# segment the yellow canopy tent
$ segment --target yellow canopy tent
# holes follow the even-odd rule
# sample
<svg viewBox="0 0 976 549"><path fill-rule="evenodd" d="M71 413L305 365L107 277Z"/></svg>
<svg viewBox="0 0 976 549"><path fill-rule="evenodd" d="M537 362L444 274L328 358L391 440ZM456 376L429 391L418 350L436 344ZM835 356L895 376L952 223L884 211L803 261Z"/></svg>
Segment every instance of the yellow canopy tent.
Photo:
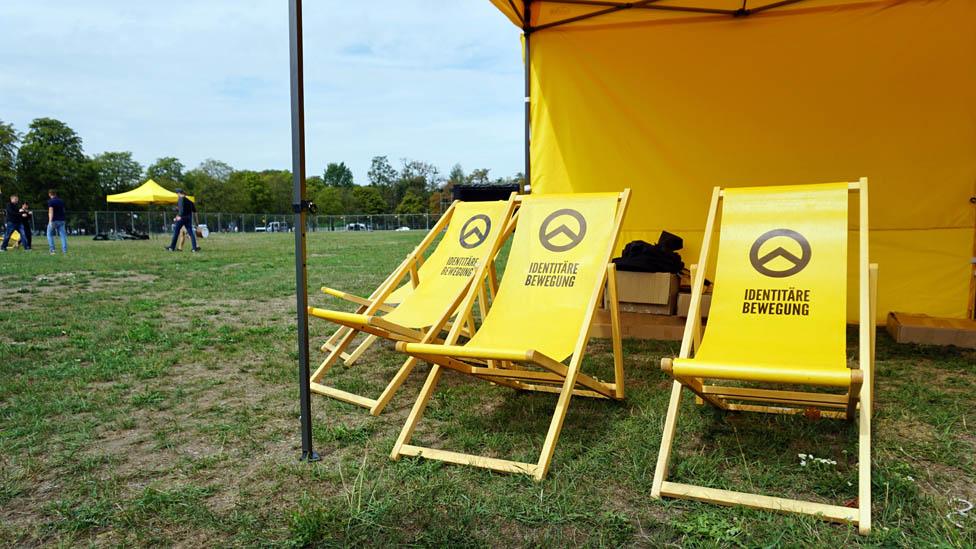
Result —
<svg viewBox="0 0 976 549"><path fill-rule="evenodd" d="M176 204L179 196L174 192L167 190L153 180L149 179L139 187L123 193L108 195L105 200L110 203L122 203L142 205L165 204ZM193 196L187 197L193 200Z"/></svg>
<svg viewBox="0 0 976 549"><path fill-rule="evenodd" d="M129 191L105 196L108 203L119 203L143 205L151 206L155 204L176 204L179 198L177 194L164 188L152 179L148 179L145 183L138 187ZM192 201L194 200L192 196L187 197ZM133 231L135 230L133 220Z"/></svg>
<svg viewBox="0 0 976 549"><path fill-rule="evenodd" d="M527 176L534 193L612 191L633 188L632 214L625 224L621 244L637 238L654 241L662 228L685 237L685 259L698 257L712 187L837 181L867 176L873 183L870 242L872 257L886 272L879 285L878 318L894 310L948 317L972 316L976 207L976 3L969 0L666 0L620 1L490 0L522 30L527 58ZM854 300L847 318L858 318Z"/></svg>

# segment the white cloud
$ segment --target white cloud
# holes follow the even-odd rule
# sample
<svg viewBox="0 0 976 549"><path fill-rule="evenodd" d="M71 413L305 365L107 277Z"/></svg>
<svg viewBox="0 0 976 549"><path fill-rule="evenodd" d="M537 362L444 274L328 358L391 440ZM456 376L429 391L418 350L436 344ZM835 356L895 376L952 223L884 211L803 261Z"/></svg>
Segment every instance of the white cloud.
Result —
<svg viewBox="0 0 976 549"><path fill-rule="evenodd" d="M289 91L287 5L283 0L225 0L156 2L39 0L4 0L0 5L0 118L24 131L32 118L48 116L64 120L83 137L88 154L109 150L130 150L146 164L161 156L177 156L190 168L209 156L247 169L290 168ZM308 173L320 173L328 161L345 161L362 183L373 155L388 155L396 165L402 156L432 162L446 172L455 161L468 168L489 167L494 175L509 175L522 169L522 75L518 31L486 0L427 0L360 2L306 0L304 8Z"/></svg>

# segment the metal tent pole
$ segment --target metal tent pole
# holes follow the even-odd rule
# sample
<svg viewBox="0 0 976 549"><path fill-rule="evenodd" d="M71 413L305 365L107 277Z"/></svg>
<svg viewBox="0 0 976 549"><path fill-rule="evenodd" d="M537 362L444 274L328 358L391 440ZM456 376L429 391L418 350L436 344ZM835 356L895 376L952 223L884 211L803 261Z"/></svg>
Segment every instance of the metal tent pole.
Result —
<svg viewBox="0 0 976 549"><path fill-rule="evenodd" d="M524 71L524 182L522 190L524 192L527 185L531 191L531 169L530 150L531 128L531 60L530 38L532 33L531 22L531 0L525 0L524 4L523 25L524 46L525 50Z"/></svg>
<svg viewBox="0 0 976 549"><path fill-rule="evenodd" d="M305 150L302 27L302 0L289 0L290 72L292 149L293 206L294 215L296 290L299 372L299 384L302 450L300 460L312 462L321 459L313 448L309 381L310 377L307 304L306 237L305 217L310 205L305 199Z"/></svg>

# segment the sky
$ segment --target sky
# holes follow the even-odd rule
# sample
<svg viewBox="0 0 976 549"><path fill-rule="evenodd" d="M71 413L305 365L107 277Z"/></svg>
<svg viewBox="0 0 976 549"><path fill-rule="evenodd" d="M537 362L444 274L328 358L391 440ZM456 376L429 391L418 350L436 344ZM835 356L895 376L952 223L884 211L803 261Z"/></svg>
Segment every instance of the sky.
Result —
<svg viewBox="0 0 976 549"><path fill-rule="evenodd" d="M144 168L159 157L176 156L190 170L208 157L223 161L238 169L291 169L288 23L286 0L131 1L127 0L1 0L0 11L0 118L24 133L33 118L52 117L64 121L82 137L87 155L108 151L131 151ZM456 162L466 169L489 168L492 177L509 176L522 171L522 75L519 31L486 0L378 0L372 1L305 0L304 4L307 174L322 174L327 163L343 161L352 169L357 183L364 184L372 156L385 155L398 168L402 157L434 163L445 176Z"/></svg>

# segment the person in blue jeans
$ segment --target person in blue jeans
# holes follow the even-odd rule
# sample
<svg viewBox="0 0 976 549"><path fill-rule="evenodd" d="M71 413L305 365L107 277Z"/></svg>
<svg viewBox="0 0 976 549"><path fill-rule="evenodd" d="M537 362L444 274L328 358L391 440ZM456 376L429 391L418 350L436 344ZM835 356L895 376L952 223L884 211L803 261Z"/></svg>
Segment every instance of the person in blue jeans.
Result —
<svg viewBox="0 0 976 549"><path fill-rule="evenodd" d="M193 215L196 211L194 203L186 195L184 189L177 189L176 192L179 196L177 204L177 214L173 228L173 234L171 243L165 250L174 252L181 229L185 227L191 238L192 252L197 252L201 249L197 246L195 231L193 225Z"/></svg>
<svg viewBox="0 0 976 549"><path fill-rule="evenodd" d="M63 254L67 254L67 238L66 227L65 204L63 200L59 198L56 190L50 189L48 192L49 199L47 203L48 209L48 223L46 231L50 254L55 254L55 243L54 236L56 232L60 236L61 250Z"/></svg>
<svg viewBox="0 0 976 549"><path fill-rule="evenodd" d="M11 195L9 201L5 206L6 222L2 244L0 244L0 252L6 252L10 237L15 230L19 231L20 241L26 250L31 250L22 221L21 208L18 195Z"/></svg>

